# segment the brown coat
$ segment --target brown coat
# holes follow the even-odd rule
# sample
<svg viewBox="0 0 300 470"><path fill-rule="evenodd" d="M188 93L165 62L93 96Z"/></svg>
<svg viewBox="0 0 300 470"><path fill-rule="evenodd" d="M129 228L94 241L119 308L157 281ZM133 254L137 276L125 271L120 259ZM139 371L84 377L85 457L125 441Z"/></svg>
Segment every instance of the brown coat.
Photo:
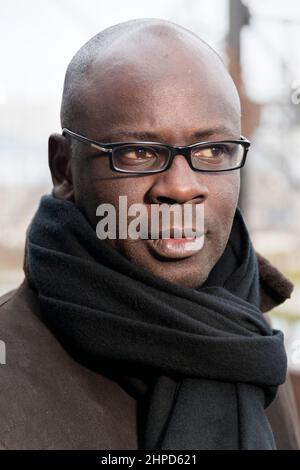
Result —
<svg viewBox="0 0 300 470"><path fill-rule="evenodd" d="M48 328L38 318L39 306L37 297L25 278L20 287L0 297L0 339L6 343L6 364L0 365L0 449L104 449L108 450L123 449L137 449L136 418L136 401L121 388L115 381L86 368L71 358ZM299 449L298 430L298 420L289 382L287 381L279 390L277 397L267 412L279 449ZM266 311L281 302L290 295L291 285L289 281L263 258L259 256L262 300L262 310Z"/></svg>

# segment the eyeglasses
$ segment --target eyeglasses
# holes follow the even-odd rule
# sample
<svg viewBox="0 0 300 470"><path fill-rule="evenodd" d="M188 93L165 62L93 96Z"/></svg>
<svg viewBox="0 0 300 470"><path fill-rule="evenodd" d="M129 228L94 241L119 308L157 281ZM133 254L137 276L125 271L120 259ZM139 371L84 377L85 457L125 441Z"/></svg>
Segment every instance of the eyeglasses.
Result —
<svg viewBox="0 0 300 470"><path fill-rule="evenodd" d="M190 168L195 171L208 172L219 172L236 170L244 166L246 159L247 153L251 144L244 136L237 140L211 141L192 144L188 146L173 146L155 142L129 142L101 143L76 133L68 129L64 128L62 131L63 135L67 135L100 151L106 154L110 157L110 168L114 171L125 173L143 174L158 173L166 170L170 167L175 156L179 154L185 156Z"/></svg>

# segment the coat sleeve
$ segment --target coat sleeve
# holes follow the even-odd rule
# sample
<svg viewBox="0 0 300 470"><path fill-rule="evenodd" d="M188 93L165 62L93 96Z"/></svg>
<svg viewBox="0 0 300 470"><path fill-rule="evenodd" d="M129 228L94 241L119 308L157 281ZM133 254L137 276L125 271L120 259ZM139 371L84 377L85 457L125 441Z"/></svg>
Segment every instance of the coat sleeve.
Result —
<svg viewBox="0 0 300 470"><path fill-rule="evenodd" d="M266 414L272 428L278 450L300 450L300 418L298 414L290 375L288 374L286 382L279 387L277 395L275 399L267 409ZM290 298L294 286L282 273L265 258L256 252L259 266L260 282L261 309L267 321L272 324L271 319L268 312L273 308L282 303L288 298Z"/></svg>
<svg viewBox="0 0 300 470"><path fill-rule="evenodd" d="M266 410L266 414L272 428L278 450L300 450L300 439L299 420L290 377L289 374L285 383L279 386L277 396L271 404Z"/></svg>

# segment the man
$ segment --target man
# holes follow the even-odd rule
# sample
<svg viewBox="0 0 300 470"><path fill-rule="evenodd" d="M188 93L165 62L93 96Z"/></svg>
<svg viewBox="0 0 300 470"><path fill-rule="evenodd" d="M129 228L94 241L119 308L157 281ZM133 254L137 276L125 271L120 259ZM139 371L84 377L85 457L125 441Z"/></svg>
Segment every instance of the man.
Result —
<svg viewBox="0 0 300 470"><path fill-rule="evenodd" d="M254 250L237 203L240 183L240 168L245 162L249 142L241 136L240 120L241 114L238 93L222 61L210 47L191 32L166 21L145 19L126 22L99 33L78 51L67 68L61 111L63 133L51 135L49 141L49 162L53 183L52 195L44 196L28 230L24 262L25 280L19 288L1 298L1 337L6 343L7 364L1 366L0 447L6 449L298 449L297 422L290 386L286 380L286 359L281 332L272 330L262 313L285 300L293 290L289 281ZM110 204L120 214L120 196L126 196L128 205L181 207L188 205L204 208L204 232L197 237L174 237L174 222L168 239L159 234L159 240L116 236L102 241L96 235L99 204ZM119 235L121 222L119 214L116 222ZM193 243L202 237L203 246Z"/></svg>

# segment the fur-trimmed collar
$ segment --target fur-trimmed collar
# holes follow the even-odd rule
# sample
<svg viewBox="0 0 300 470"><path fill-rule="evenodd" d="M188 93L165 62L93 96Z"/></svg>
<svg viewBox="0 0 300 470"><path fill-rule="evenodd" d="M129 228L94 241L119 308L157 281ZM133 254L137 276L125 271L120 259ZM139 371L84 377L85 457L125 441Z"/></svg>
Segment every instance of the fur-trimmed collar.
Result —
<svg viewBox="0 0 300 470"><path fill-rule="evenodd" d="M286 278L284 274L281 272L274 266L263 256L257 252L256 253L259 265L259 269L261 292L261 311L266 312L282 303L287 299L291 297L291 294L294 288L294 286L290 280Z"/></svg>

